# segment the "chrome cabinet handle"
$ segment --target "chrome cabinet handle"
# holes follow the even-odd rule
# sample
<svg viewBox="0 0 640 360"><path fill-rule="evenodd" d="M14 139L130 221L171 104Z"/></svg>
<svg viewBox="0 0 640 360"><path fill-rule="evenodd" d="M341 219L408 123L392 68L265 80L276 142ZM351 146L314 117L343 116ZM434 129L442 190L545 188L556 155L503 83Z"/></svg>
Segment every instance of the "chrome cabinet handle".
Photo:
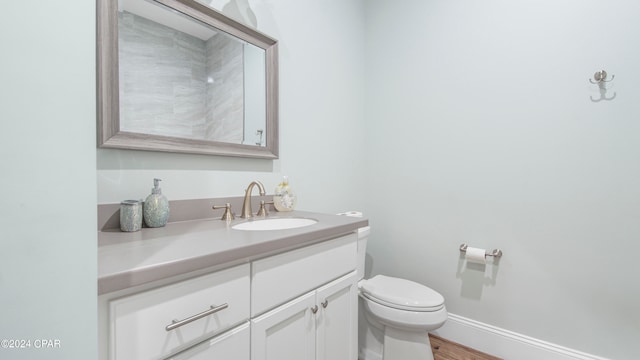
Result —
<svg viewBox="0 0 640 360"><path fill-rule="evenodd" d="M210 315L225 309L228 308L228 303L223 304L216 307L212 305L209 309L201 313L192 316L182 320L173 320L171 324L167 325L165 328L166 331L170 331L177 328L192 322Z"/></svg>
<svg viewBox="0 0 640 360"><path fill-rule="evenodd" d="M316 304L315 306L311 308L312 313L315 314L316 314L318 310L318 306Z"/></svg>
<svg viewBox="0 0 640 360"><path fill-rule="evenodd" d="M322 308L327 308L328 304L328 300L326 298L325 301L320 304L324 307Z"/></svg>

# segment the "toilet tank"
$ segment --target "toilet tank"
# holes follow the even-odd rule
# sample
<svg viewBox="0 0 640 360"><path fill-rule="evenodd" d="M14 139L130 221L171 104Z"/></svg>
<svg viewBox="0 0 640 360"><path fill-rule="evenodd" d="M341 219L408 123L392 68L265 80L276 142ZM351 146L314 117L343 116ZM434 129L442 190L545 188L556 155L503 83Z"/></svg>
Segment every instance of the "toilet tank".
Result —
<svg viewBox="0 0 640 360"><path fill-rule="evenodd" d="M357 230L358 235L357 246L357 254L358 258L357 271L358 280L363 279L365 274L366 250L367 242L370 232L370 226L366 226Z"/></svg>

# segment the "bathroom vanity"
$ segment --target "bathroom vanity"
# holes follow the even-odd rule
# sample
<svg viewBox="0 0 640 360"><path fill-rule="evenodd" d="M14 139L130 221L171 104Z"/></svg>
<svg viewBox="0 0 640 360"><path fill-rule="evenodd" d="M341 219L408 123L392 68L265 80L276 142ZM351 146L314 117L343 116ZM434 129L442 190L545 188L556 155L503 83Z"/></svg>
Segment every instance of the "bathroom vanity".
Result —
<svg viewBox="0 0 640 360"><path fill-rule="evenodd" d="M98 264L100 360L151 359L221 359L248 360L357 359L357 229L368 225L367 219L296 211L284 215L275 213L269 217L286 217L314 219L318 222L301 228L257 231L232 229L235 225L248 220L238 219L229 222L212 219L174 222L162 228L146 228L134 233L105 230L99 232Z"/></svg>

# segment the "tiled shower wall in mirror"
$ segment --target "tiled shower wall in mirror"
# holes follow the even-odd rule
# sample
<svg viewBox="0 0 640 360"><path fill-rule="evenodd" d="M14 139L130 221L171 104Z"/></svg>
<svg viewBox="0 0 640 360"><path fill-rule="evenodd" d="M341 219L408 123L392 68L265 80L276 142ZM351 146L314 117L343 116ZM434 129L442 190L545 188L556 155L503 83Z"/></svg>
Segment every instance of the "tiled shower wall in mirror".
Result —
<svg viewBox="0 0 640 360"><path fill-rule="evenodd" d="M207 140L241 143L243 139L243 45L223 34L212 31L204 39L174 29L128 12L118 12L119 50L120 111L121 129L125 131Z"/></svg>

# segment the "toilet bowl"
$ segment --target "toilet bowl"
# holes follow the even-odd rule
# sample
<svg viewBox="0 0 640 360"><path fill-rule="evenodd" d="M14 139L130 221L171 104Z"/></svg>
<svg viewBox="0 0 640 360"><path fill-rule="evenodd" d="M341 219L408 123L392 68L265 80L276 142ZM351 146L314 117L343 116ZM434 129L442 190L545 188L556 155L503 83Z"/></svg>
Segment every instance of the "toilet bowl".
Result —
<svg viewBox="0 0 640 360"><path fill-rule="evenodd" d="M442 326L446 320L447 314L444 304L444 298L438 293L427 287L405 279L395 278L382 275L377 275L369 280L361 280L359 284L360 295L364 300L364 304L374 319L384 325L411 331L429 331L434 330Z"/></svg>
<svg viewBox="0 0 640 360"><path fill-rule="evenodd" d="M429 339L428 332L441 327L447 319L447 313L442 295L435 291L421 284L405 279L381 275L377 275L367 280L363 279L366 253L366 243L370 230L369 226L358 230L358 274L361 279L358 284L360 298L359 303L359 360L434 360Z"/></svg>

